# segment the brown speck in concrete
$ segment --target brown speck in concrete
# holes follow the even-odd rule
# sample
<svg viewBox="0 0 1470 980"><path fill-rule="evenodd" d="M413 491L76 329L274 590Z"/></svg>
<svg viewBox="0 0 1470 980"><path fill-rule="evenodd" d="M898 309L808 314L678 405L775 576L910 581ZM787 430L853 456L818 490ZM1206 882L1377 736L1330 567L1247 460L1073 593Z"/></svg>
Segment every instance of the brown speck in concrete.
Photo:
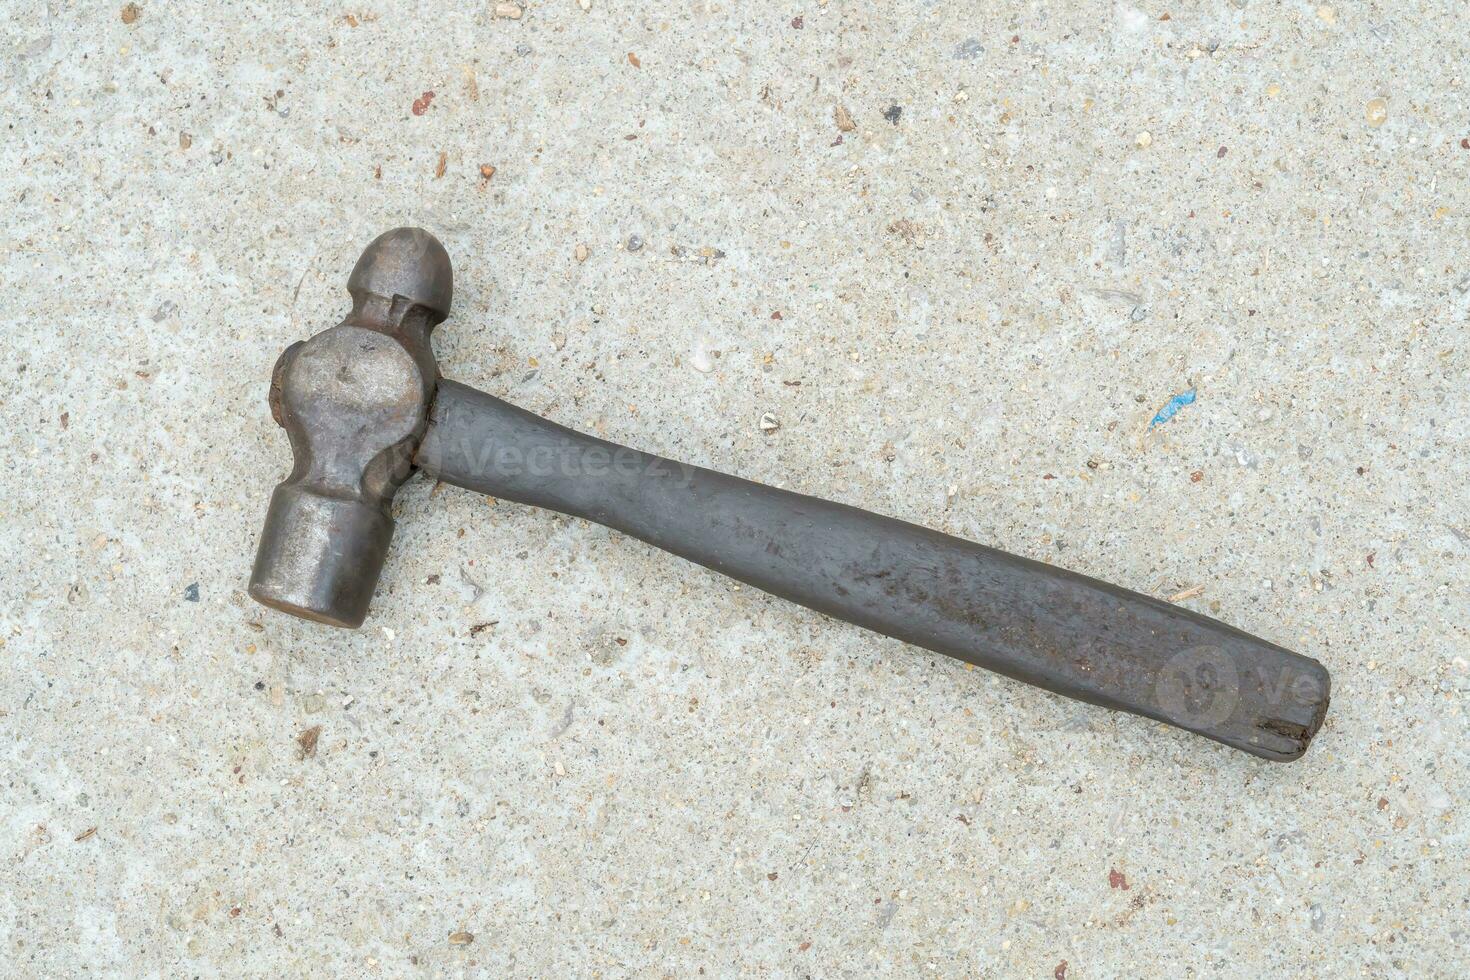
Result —
<svg viewBox="0 0 1470 980"><path fill-rule="evenodd" d="M315 725L301 732L296 738L298 746L299 759L304 760L316 755L319 740L322 730L322 725Z"/></svg>
<svg viewBox="0 0 1470 980"><path fill-rule="evenodd" d="M846 133L855 130L856 126L855 122L846 108L840 104L834 106L833 114L835 122L840 132Z"/></svg>
<svg viewBox="0 0 1470 980"><path fill-rule="evenodd" d="M449 943L453 945L467 945L473 942L475 938L474 934L467 931L457 931L449 934L448 939Z"/></svg>
<svg viewBox="0 0 1470 980"><path fill-rule="evenodd" d="M1068 960L1061 960L1054 969L1053 975L1055 980L1066 980L1066 975L1068 964ZM1169 15L1165 14L1163 19L1167 19Z"/></svg>
<svg viewBox="0 0 1470 980"><path fill-rule="evenodd" d="M142 12L140 7L135 3L128 3L121 8L120 16L123 23L127 25L131 25L138 21Z"/></svg>
<svg viewBox="0 0 1470 980"><path fill-rule="evenodd" d="M630 51L626 55L628 63L635 68L641 68L641 61L635 53Z"/></svg>
<svg viewBox="0 0 1470 980"><path fill-rule="evenodd" d="M90 827L74 837L74 842L82 842L92 837L96 834L97 828L95 826Z"/></svg>
<svg viewBox="0 0 1470 980"><path fill-rule="evenodd" d="M412 113L416 116L422 116L428 109L435 97L436 93L432 90L425 90L418 99L415 99L411 106Z"/></svg>
<svg viewBox="0 0 1470 980"><path fill-rule="evenodd" d="M1204 479L1204 475L1203 471L1197 470L1190 473L1190 481L1193 483L1199 483Z"/></svg>
<svg viewBox="0 0 1470 980"><path fill-rule="evenodd" d="M897 235L910 244L914 242L921 230L921 226L909 219L903 218L890 223L887 230L891 233Z"/></svg>
<svg viewBox="0 0 1470 980"><path fill-rule="evenodd" d="M443 177L447 170L447 151L441 151L435 168L435 179L439 179Z"/></svg>
<svg viewBox="0 0 1470 980"><path fill-rule="evenodd" d="M1222 159L1226 156L1228 151L1226 147L1222 145L1218 149L1216 155L1218 159Z"/></svg>
<svg viewBox="0 0 1470 980"><path fill-rule="evenodd" d="M498 625L499 621L488 621L472 625L469 629L469 635L473 637L477 636L481 633Z"/></svg>
<svg viewBox="0 0 1470 980"><path fill-rule="evenodd" d="M790 24L793 29L799 30L804 28L804 18L801 16L792 17Z"/></svg>
<svg viewBox="0 0 1470 980"><path fill-rule="evenodd" d="M1110 889L1121 890L1129 890L1130 886L1126 876L1121 872L1115 869L1110 869L1108 879Z"/></svg>

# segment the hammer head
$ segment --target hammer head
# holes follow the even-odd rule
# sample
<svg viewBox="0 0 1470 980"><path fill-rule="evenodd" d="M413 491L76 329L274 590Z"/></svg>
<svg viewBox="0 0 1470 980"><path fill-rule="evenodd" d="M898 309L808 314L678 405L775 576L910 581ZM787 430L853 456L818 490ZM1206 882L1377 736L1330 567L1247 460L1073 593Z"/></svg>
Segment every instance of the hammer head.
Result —
<svg viewBox="0 0 1470 980"><path fill-rule="evenodd" d="M249 588L251 596L267 606L326 624L355 628L364 620L392 535L391 501L398 487L412 474L412 459L425 430L438 375L430 344L431 329L448 315L452 296L452 272L448 254L436 238L420 228L397 228L378 237L361 255L347 283L354 306L343 322L287 349L276 363L270 391L272 414L288 435L296 465L276 488L268 509Z"/></svg>

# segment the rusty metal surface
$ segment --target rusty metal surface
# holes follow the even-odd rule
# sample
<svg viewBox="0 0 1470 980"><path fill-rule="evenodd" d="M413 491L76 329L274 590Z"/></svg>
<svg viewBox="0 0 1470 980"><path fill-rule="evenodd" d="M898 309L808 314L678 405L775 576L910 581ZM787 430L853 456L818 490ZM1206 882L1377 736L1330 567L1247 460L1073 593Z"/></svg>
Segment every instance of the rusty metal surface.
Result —
<svg viewBox="0 0 1470 980"><path fill-rule="evenodd" d="M392 535L391 501L397 489L412 473L411 457L424 430L438 375L429 340L430 331L447 315L452 295L451 264L441 244L421 229L399 228L381 235L364 251L348 281L354 306L343 322L287 349L277 364L271 387L272 414L288 435L296 466L273 493L251 578L250 595L266 605L319 622L355 628L364 620Z"/></svg>

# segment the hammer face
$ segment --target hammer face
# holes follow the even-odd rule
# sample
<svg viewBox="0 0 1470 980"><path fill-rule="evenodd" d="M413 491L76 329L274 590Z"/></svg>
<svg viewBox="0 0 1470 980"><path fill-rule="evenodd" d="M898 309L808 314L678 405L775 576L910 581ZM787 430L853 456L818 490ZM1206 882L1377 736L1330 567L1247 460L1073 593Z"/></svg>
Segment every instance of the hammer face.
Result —
<svg viewBox="0 0 1470 980"><path fill-rule="evenodd" d="M359 627L366 616L393 531L393 520L381 509L359 500L326 496L288 480L273 491L248 593L267 606L314 621L347 628Z"/></svg>

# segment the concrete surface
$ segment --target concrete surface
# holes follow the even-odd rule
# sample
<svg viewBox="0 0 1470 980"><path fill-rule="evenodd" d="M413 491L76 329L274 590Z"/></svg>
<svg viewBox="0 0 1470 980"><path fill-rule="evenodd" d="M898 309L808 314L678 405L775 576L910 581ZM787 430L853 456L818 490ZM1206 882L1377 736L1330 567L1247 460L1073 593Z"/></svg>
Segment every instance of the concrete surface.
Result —
<svg viewBox="0 0 1470 980"><path fill-rule="evenodd" d="M0 971L9 976L1361 976L1465 976L1470 969L1466 730L1470 256L1470 37L1463 3L941 4L537 1L511 20L487 4L9 4L3 32L3 449L12 462L0 500ZM435 230L457 261L457 311L436 335L444 371L563 422L662 453L892 513L1189 604L1326 662L1337 682L1327 726L1303 762L1282 766L987 676L769 599L597 528L415 482L399 495L399 531L370 621L356 634L295 622L252 605L243 591L265 501L289 457L265 405L268 371L282 347L340 319L351 261L376 232L404 222ZM1150 433L1149 419L1191 388L1198 398Z"/></svg>

